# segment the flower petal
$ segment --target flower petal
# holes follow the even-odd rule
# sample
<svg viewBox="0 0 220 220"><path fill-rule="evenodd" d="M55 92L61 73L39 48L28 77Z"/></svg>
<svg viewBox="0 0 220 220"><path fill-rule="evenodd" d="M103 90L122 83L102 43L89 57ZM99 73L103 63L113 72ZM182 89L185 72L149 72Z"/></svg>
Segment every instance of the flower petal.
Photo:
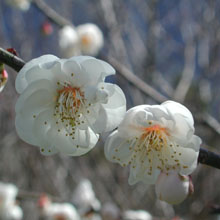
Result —
<svg viewBox="0 0 220 220"><path fill-rule="evenodd" d="M113 162L116 162L122 165L123 166L128 164L130 160L131 162L132 152L129 148L131 146L128 140L122 138L118 135L118 131L115 131L108 137L105 143L104 152L105 150L105 155L107 159Z"/></svg>
<svg viewBox="0 0 220 220"><path fill-rule="evenodd" d="M126 100L124 94L121 89L117 86L112 84L106 84L106 90L112 95L108 98L108 102L105 104L101 104L101 107L98 114L99 116L93 127L97 133L110 131L117 127L121 121L122 121L126 111Z"/></svg>
<svg viewBox="0 0 220 220"><path fill-rule="evenodd" d="M44 64L53 62L54 61L59 59L55 56L51 55L45 55L40 57L39 57L32 60L25 64L25 65L19 72L16 78L15 85L16 89L18 93L22 93L25 89L27 87L28 83L26 79L26 75L28 71L32 69L32 68L36 66L40 67L39 66Z"/></svg>
<svg viewBox="0 0 220 220"><path fill-rule="evenodd" d="M180 115L185 118L191 127L193 127L194 123L194 121L191 113L186 107L179 103L172 101L167 101L161 104L161 105L166 108L168 112L172 115L176 115L176 114Z"/></svg>

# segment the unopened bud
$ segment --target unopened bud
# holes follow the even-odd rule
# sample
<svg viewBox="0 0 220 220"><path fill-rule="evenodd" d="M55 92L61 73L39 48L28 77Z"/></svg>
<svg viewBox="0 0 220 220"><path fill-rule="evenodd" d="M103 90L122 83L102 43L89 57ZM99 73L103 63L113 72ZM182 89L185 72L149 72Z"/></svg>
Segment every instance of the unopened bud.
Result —
<svg viewBox="0 0 220 220"><path fill-rule="evenodd" d="M42 25L41 29L43 34L47 36L52 34L53 30L53 28L50 22L46 21L45 21Z"/></svg>
<svg viewBox="0 0 220 220"><path fill-rule="evenodd" d="M6 70L4 68L2 71L1 69L0 76L0 91L1 93L4 88L8 80L8 74Z"/></svg>
<svg viewBox="0 0 220 220"><path fill-rule="evenodd" d="M157 197L161 200L166 202L170 204L178 204L184 201L187 197L187 196L193 192L193 185L191 180L189 176L183 175L185 176L179 175L176 171L172 171L167 173L162 172L159 176L156 183L155 188Z"/></svg>

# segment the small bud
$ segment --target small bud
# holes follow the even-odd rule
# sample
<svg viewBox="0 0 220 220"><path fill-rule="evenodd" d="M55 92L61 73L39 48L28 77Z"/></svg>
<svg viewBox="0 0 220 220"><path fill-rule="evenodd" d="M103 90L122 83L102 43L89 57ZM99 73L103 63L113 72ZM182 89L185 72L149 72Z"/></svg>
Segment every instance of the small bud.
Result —
<svg viewBox="0 0 220 220"><path fill-rule="evenodd" d="M16 56L18 56L17 51L13 48L7 48L7 51Z"/></svg>
<svg viewBox="0 0 220 220"><path fill-rule="evenodd" d="M178 204L184 201L187 197L187 196L193 192L192 187L193 189L193 185L191 180L189 176L183 175L185 176L180 175L176 172L174 171L170 171L172 172L166 173L162 172L159 176L156 183L155 188L157 197L161 200L166 202L170 204Z"/></svg>
<svg viewBox="0 0 220 220"><path fill-rule="evenodd" d="M42 33L47 36L52 34L53 30L53 28L50 22L46 21L42 24L41 29Z"/></svg>
<svg viewBox="0 0 220 220"><path fill-rule="evenodd" d="M1 93L4 88L8 80L8 74L6 70L4 68L2 71L1 69L0 76L0 91Z"/></svg>

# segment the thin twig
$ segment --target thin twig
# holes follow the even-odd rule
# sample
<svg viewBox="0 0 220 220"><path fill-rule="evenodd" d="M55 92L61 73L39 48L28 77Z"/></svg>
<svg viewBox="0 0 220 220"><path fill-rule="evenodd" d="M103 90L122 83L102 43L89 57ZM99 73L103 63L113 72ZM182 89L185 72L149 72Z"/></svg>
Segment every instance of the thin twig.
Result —
<svg viewBox="0 0 220 220"><path fill-rule="evenodd" d="M42 0L32 0L33 5L37 7L44 15L46 15L49 20L61 27L66 26L66 25L73 26L73 25L70 21L66 19L62 16L60 15L54 10L49 6Z"/></svg>
<svg viewBox="0 0 220 220"><path fill-rule="evenodd" d="M218 134L220 135L220 123L211 115L207 113L204 113L202 116L202 120L210 127Z"/></svg>
<svg viewBox="0 0 220 220"><path fill-rule="evenodd" d="M195 56L196 52L195 45L192 43L190 42L186 45L185 50L185 55L184 53L185 60L185 64L181 78L178 85L177 86L176 91L174 91L174 99L180 102L184 102L184 100L189 89L191 85L194 74L195 66Z"/></svg>
<svg viewBox="0 0 220 220"><path fill-rule="evenodd" d="M52 195L49 194L44 192L32 192L24 190L20 190L20 188L18 194L17 198L19 199L28 198L35 199L39 199L42 194L46 194L54 201L61 202L65 201L62 198Z"/></svg>
<svg viewBox="0 0 220 220"><path fill-rule="evenodd" d="M18 72L23 67L25 63L22 59L14 55L6 50L5 50L2 48L0 48L0 62L4 63L12 68L16 71Z"/></svg>
<svg viewBox="0 0 220 220"><path fill-rule="evenodd" d="M130 82L139 89L147 95L148 95L158 102L160 103L166 101L168 98L159 93L158 91L139 78L139 77L132 73L129 69L122 65L122 64L112 57L106 57L105 59L123 76Z"/></svg>

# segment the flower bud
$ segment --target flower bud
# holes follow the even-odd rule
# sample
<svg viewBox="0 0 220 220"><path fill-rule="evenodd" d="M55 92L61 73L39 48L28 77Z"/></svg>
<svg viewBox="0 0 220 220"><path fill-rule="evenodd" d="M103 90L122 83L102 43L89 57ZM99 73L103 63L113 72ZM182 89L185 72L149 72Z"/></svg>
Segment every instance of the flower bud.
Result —
<svg viewBox="0 0 220 220"><path fill-rule="evenodd" d="M187 197L192 191L193 185L191 179L186 175L179 175L176 171L172 171L168 173L161 172L161 173L158 178L155 186L156 194L159 199L166 202L170 204L178 204L184 201Z"/></svg>
<svg viewBox="0 0 220 220"><path fill-rule="evenodd" d="M4 88L8 80L8 74L6 70L4 68L0 73L0 91L1 93Z"/></svg>
<svg viewBox="0 0 220 220"><path fill-rule="evenodd" d="M41 28L42 34L45 34L43 35L48 36L52 34L53 30L53 28L50 22L46 21L42 24Z"/></svg>

